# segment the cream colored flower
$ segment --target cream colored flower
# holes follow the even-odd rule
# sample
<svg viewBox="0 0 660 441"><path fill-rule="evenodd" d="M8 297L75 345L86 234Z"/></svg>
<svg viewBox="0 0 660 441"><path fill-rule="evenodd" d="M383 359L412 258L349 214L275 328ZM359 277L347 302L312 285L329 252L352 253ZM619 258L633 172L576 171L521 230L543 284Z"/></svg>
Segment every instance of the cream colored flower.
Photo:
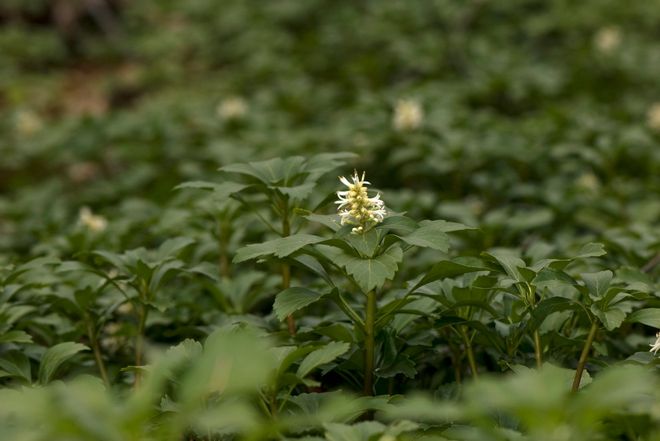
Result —
<svg viewBox="0 0 660 441"><path fill-rule="evenodd" d="M15 126L16 130L20 135L25 136L30 136L35 133L39 131L43 127L43 123L40 117L35 113L31 111L27 110L23 110L18 113L15 118Z"/></svg>
<svg viewBox="0 0 660 441"><path fill-rule="evenodd" d="M597 176L594 173L588 172L579 176L576 180L577 186L584 190L591 192L596 192L600 187L600 182Z"/></svg>
<svg viewBox="0 0 660 441"><path fill-rule="evenodd" d="M660 102L656 102L650 106L647 112L647 124L652 130L660 132Z"/></svg>
<svg viewBox="0 0 660 441"><path fill-rule="evenodd" d="M420 127L423 120L423 111L420 104L417 101L409 99L400 99L396 104L392 123L395 129L399 131L409 131L414 130Z"/></svg>
<svg viewBox="0 0 660 441"><path fill-rule="evenodd" d="M621 45L622 39L622 34L620 28L616 26L608 26L602 28L595 34L594 39L594 44L598 51L605 53L609 53L617 49Z"/></svg>
<svg viewBox="0 0 660 441"><path fill-rule="evenodd" d="M649 351L653 353L655 355L657 355L657 352L660 351L660 332L659 332L657 333L656 334L656 341L652 344L650 344L651 349Z"/></svg>
<svg viewBox="0 0 660 441"><path fill-rule="evenodd" d="M217 112L218 115L221 119L229 121L230 120L238 120L243 118L247 115L248 107L247 102L241 97L233 96L235 97L230 97L224 100L218 105Z"/></svg>
<svg viewBox="0 0 660 441"><path fill-rule="evenodd" d="M340 182L347 186L348 190L337 192L338 200L334 203L338 204L338 212L340 216L342 225L348 224L356 226L351 230L355 234L361 234L367 231L374 225L382 222L386 213L384 203L380 198L380 194L370 198L368 194L366 185L370 185L370 182L364 180L365 176L364 171L360 178L355 170L351 182L343 176L339 177Z"/></svg>
<svg viewBox="0 0 660 441"><path fill-rule="evenodd" d="M79 214L79 223L90 230L94 232L99 232L104 231L107 227L107 220L102 216L93 214L93 213L89 207L81 207Z"/></svg>

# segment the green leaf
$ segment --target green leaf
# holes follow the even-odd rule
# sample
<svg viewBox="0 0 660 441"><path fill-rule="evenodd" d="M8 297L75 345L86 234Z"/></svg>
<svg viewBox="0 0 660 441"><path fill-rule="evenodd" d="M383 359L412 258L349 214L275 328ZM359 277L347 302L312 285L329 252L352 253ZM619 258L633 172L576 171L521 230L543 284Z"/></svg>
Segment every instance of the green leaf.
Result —
<svg viewBox="0 0 660 441"><path fill-rule="evenodd" d="M219 184L203 181L189 181L191 182L186 182L179 185L174 188L175 190L186 189L196 189L213 191L218 198L225 199L236 193L238 193L248 187L248 185L234 182L224 182Z"/></svg>
<svg viewBox="0 0 660 441"><path fill-rule="evenodd" d="M320 366L328 363L347 352L350 348L350 344L345 342L331 342L325 346L312 352L305 357L299 366L297 373L298 377L303 378L307 376L310 372Z"/></svg>
<svg viewBox="0 0 660 441"><path fill-rule="evenodd" d="M299 287L292 287L282 291L276 296L273 308L277 317L281 321L294 312L307 306L317 301L329 293L328 292L322 293L305 288Z"/></svg>
<svg viewBox="0 0 660 441"><path fill-rule="evenodd" d="M411 245L433 249L445 252L449 251L449 236L445 233L448 231L456 231L462 229L453 224L442 220L436 221L424 221L420 223L420 227L411 233L405 236L401 236L402 240Z"/></svg>
<svg viewBox="0 0 660 441"><path fill-rule="evenodd" d="M551 298L544 299L539 302L531 312L531 319L527 322L528 329L530 332L539 328L547 317L554 313L569 310L580 310L580 305L575 301L571 299L560 297L549 297Z"/></svg>
<svg viewBox="0 0 660 441"><path fill-rule="evenodd" d="M42 358L39 370L38 376L40 384L47 384L53 377L59 367L66 361L79 352L90 349L88 347L82 344L73 342L64 342L47 349Z"/></svg>
<svg viewBox="0 0 660 441"><path fill-rule="evenodd" d="M275 239L258 244L251 244L239 249L236 254L233 260L236 263L238 263L253 259L261 258L273 255L279 258L284 258L294 253L307 245L318 243L325 240L321 237L307 234L298 234L294 235Z"/></svg>
<svg viewBox="0 0 660 441"><path fill-rule="evenodd" d="M641 323L645 325L660 329L660 308L646 308L634 312L627 317L627 322L634 323Z"/></svg>
<svg viewBox="0 0 660 441"><path fill-rule="evenodd" d="M612 307L604 311L599 308L597 304L593 304L590 309L595 316L598 317L601 322L607 330L611 331L619 327L626 317L626 313L620 309L616 307Z"/></svg>
<svg viewBox="0 0 660 441"><path fill-rule="evenodd" d="M196 241L187 237L177 237L175 238L169 239L162 243L159 248L157 253L158 255L157 259L160 260L176 257L183 249L192 244Z"/></svg>
<svg viewBox="0 0 660 441"><path fill-rule="evenodd" d="M401 247L394 246L389 248L386 252L374 258L362 258L348 254L343 251L339 251L335 257L335 262L339 265L344 267L348 274L352 276L364 293L366 293L376 288L382 287L386 280L391 280L394 276L398 268L398 264L402 259L403 253Z"/></svg>
<svg viewBox="0 0 660 441"><path fill-rule="evenodd" d="M18 330L13 330L1 335L0 336L0 343L32 343L32 337L24 331Z"/></svg>
<svg viewBox="0 0 660 441"><path fill-rule="evenodd" d="M424 276L420 281L416 283L410 291L414 291L418 288L440 279L451 278L468 273L482 271L487 271L487 268L471 264L465 263L457 259L455 260L443 260L434 265Z"/></svg>
<svg viewBox="0 0 660 441"><path fill-rule="evenodd" d="M403 235L412 233L419 228L419 224L411 218L405 216L399 215L394 215L385 218L382 223L378 224L375 228L379 230L384 230L393 231L399 234L403 234Z"/></svg>
<svg viewBox="0 0 660 441"><path fill-rule="evenodd" d="M512 252L508 250L494 250L489 253L484 253L484 255L492 257L502 268L508 276L518 282L526 282L520 271L520 268L525 268L526 266L524 261L518 257Z"/></svg>
<svg viewBox="0 0 660 441"><path fill-rule="evenodd" d="M602 298L605 294L608 288L613 277L612 271L607 270L594 273L588 273L580 274L585 283L591 295L596 298Z"/></svg>
<svg viewBox="0 0 660 441"><path fill-rule="evenodd" d="M7 376L20 378L27 383L31 383L31 367L30 362L26 355L21 352L13 351L3 355L0 359L0 369L6 372Z"/></svg>

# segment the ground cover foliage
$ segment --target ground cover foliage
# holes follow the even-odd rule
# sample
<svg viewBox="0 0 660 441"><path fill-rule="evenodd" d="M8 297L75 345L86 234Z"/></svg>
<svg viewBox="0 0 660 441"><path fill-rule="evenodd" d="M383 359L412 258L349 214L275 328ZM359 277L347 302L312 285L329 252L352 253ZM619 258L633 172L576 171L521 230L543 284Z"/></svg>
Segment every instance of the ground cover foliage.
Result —
<svg viewBox="0 0 660 441"><path fill-rule="evenodd" d="M660 440L660 409L655 334L660 327L659 277L660 273L660 5L656 2L582 1L254 1L3 1L0 5L0 379L0 440L166 440L287 439L344 441L445 440ZM336 191L351 191L336 176L359 180L365 170L369 199L380 193L387 215L341 225Z"/></svg>

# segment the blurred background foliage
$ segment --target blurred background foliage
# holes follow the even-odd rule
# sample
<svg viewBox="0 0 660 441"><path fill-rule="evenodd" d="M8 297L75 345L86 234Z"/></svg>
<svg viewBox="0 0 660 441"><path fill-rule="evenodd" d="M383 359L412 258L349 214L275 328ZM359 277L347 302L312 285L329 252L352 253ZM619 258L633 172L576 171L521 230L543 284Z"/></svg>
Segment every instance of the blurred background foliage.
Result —
<svg viewBox="0 0 660 441"><path fill-rule="evenodd" d="M658 439L657 374L648 373L657 364L647 351L660 317L625 319L633 310L658 308L660 234L660 3L605 0L416 1L244 0L2 0L0 7L0 373L0 419L0 439L124 440L324 437L330 440L455 439ZM183 181L220 181L216 169L233 163L339 151L357 154L337 174L363 169L382 193L388 209L418 219L447 219L479 229L460 234L449 257L506 249L536 273L543 258L577 256L588 242L600 242L608 254L572 259L565 272L586 283L593 274L632 296L612 309L593 310L605 327L596 337L590 371L599 373L583 396L569 395L570 378L592 317L555 308L540 328L550 361L570 371L548 365L538 374L528 369L534 356L530 341L514 343L520 313L489 278L506 278L502 270L484 278L447 280L433 287L441 303L418 300L413 309L440 314L420 320L399 319L383 338L379 398L355 397L357 343L324 307L311 308L295 341L288 340L272 312L272 299L280 288L275 265L230 264L240 246L270 238L257 219L227 195L172 190ZM509 373L464 387L450 360L465 359L463 343L444 334L444 310L476 292L486 296L501 318L455 314L485 324L475 335L476 359L482 371ZM295 365L324 338L351 344L347 353L337 346L313 380L276 377L284 342L307 349L289 363ZM135 374L132 345L142 308L153 370L137 393L127 388ZM414 279L439 259L437 252L424 251L407 257L398 281ZM252 370L199 374L198 370L211 367L220 350ZM339 186L332 172L318 180L311 199L315 206ZM105 360L112 393L96 380L98 359ZM552 286L552 295L571 299L577 290ZM272 216L263 200L249 199L263 217ZM224 342L208 350L199 343L210 335ZM293 275L299 285L317 283L301 271ZM260 409L272 393L279 409ZM376 421L355 421L368 410L376 413ZM603 296L590 290L585 296L597 303ZM263 352L239 350L262 343ZM427 396L404 395L422 388ZM224 394L223 383L239 385ZM65 386L57 378L77 378Z"/></svg>

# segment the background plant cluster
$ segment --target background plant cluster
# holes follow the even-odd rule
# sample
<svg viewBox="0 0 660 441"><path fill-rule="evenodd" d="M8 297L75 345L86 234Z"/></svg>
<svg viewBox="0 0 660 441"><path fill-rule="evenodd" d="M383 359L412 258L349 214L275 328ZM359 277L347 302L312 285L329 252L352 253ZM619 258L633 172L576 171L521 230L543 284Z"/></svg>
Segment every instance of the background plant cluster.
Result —
<svg viewBox="0 0 660 441"><path fill-rule="evenodd" d="M325 439L332 440L651 440L660 438L657 360L648 350L660 325L660 81L660 6L657 2L565 1L246 1L2 0L0 13L0 440L124 440ZM342 189L336 175L348 176L364 169L390 213L383 223L361 236L337 224L334 192Z"/></svg>

